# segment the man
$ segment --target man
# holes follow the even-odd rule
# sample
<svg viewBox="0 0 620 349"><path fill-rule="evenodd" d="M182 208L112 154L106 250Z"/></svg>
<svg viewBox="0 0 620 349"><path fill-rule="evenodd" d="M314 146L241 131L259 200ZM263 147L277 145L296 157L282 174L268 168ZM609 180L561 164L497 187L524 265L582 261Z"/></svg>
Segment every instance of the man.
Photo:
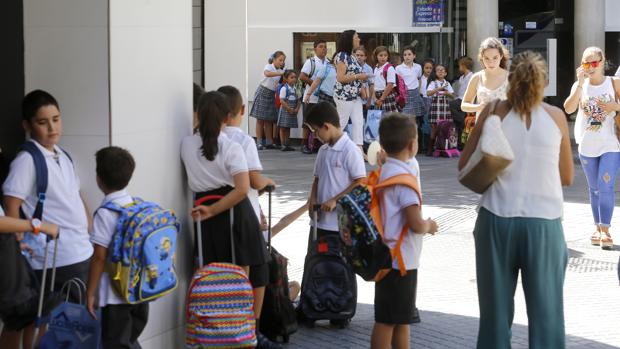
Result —
<svg viewBox="0 0 620 349"><path fill-rule="evenodd" d="M327 62L326 56L327 50L326 41L322 39L319 39L314 42L314 49L315 55L307 59L301 70L300 79L305 84L304 95L307 93L314 79L316 78L317 74ZM312 105L318 103L318 97L313 95L309 98L308 103L303 103L303 111L304 125L302 129L302 144L301 151L306 154L310 154L312 153L307 144L309 130L305 125L306 114Z"/></svg>

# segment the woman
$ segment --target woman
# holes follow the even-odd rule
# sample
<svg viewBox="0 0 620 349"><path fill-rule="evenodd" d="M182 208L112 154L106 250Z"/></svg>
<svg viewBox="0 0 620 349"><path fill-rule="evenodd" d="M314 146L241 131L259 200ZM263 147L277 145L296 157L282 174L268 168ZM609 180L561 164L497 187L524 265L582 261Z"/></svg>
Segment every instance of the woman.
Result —
<svg viewBox="0 0 620 349"><path fill-rule="evenodd" d="M484 69L476 73L471 77L461 104L461 109L465 112L475 112L478 116L488 102L496 99L505 100L508 81L507 63L509 58L509 54L507 50L502 44L500 40L494 37L489 37L482 42L479 51L478 58Z"/></svg>
<svg viewBox="0 0 620 349"><path fill-rule="evenodd" d="M346 30L340 36L337 45L337 53L334 57L333 61L336 68L336 83L334 89L334 98L340 119L340 125L344 129L351 118L352 124L352 140L361 148L363 144L363 116L362 99L368 96L362 96L362 81L368 80L368 75L362 72L362 68L353 54L353 49L359 46L360 42L358 34L353 30Z"/></svg>
<svg viewBox="0 0 620 349"><path fill-rule="evenodd" d="M620 104L616 102L620 97L620 79L604 76L605 57L603 51L597 47L589 47L583 52L581 65L576 69L577 81L573 84L570 95L566 100L564 104L565 111L570 114L578 110L574 131L575 139L578 144L579 157L589 186L590 200L596 230L591 237L591 244L599 245L604 249L609 249L613 247L613 241L609 232L610 225L615 203L614 186L620 163L620 144L615 132L617 126L620 122L615 114L620 110Z"/></svg>
<svg viewBox="0 0 620 349"><path fill-rule="evenodd" d="M520 269L528 313L529 349L565 348L563 304L563 285L567 260L567 249L561 222L563 207L562 186L571 185L573 178L573 165L567 121L562 110L542 102L544 89L547 82L547 66L540 54L527 51L515 56L510 68L507 100L488 103L480 114L481 127L475 127L459 162L459 170L464 167L476 147L487 117L494 114L503 118L502 129L515 155L512 162L482 196L478 216L474 230L477 279L480 313L480 321L477 348L511 348L511 328L514 311L514 294Z"/></svg>

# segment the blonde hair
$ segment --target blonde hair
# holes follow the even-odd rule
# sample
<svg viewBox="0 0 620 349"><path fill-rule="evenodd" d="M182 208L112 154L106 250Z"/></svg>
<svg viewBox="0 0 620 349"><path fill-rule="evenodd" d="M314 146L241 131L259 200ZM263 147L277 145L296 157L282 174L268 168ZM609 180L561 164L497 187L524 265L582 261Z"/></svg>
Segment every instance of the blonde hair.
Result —
<svg viewBox="0 0 620 349"><path fill-rule="evenodd" d="M605 55L602 49L601 48L594 46L592 46L585 49L582 55L582 60L586 57L592 54L597 54L601 60L602 61L604 62L605 60Z"/></svg>
<svg viewBox="0 0 620 349"><path fill-rule="evenodd" d="M548 70L546 62L540 54L532 51L526 51L516 55L513 59L510 68L508 77L509 83L507 94L507 98L512 106L520 115L530 118L533 107L541 103L544 97L544 89L547 83L548 77Z"/></svg>
<svg viewBox="0 0 620 349"><path fill-rule="evenodd" d="M484 67L483 56L484 51L491 49L497 49L502 57L500 63L500 67L507 70L507 65L509 58L509 52L499 39L495 37L489 37L483 40L479 48L478 58L481 65Z"/></svg>

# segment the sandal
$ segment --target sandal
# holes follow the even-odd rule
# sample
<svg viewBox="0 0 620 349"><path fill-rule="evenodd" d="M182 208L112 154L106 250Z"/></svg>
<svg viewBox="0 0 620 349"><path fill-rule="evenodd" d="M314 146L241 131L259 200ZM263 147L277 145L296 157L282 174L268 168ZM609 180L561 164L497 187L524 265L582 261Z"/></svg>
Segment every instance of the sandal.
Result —
<svg viewBox="0 0 620 349"><path fill-rule="evenodd" d="M611 250L613 247L614 246L613 241L609 233L607 232L601 232L601 234L600 245L602 249Z"/></svg>
<svg viewBox="0 0 620 349"><path fill-rule="evenodd" d="M595 232L594 232L590 238L591 242L592 245L599 246L601 242L601 232L597 231Z"/></svg>

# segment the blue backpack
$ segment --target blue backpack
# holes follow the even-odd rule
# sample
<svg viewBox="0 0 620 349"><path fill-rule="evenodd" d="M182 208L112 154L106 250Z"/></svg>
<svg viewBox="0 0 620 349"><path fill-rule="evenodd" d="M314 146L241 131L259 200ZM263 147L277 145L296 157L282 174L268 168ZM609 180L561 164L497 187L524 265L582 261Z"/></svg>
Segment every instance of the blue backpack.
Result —
<svg viewBox="0 0 620 349"><path fill-rule="evenodd" d="M133 202L124 206L119 205L113 202L108 202L103 208L117 212L121 215L118 220L116 230L108 251L109 256L108 271L113 289L126 301L131 304L153 300L171 292L177 287L178 283L175 267L175 255L177 235L180 225L173 211L164 209L154 203L144 201L135 197Z"/></svg>

